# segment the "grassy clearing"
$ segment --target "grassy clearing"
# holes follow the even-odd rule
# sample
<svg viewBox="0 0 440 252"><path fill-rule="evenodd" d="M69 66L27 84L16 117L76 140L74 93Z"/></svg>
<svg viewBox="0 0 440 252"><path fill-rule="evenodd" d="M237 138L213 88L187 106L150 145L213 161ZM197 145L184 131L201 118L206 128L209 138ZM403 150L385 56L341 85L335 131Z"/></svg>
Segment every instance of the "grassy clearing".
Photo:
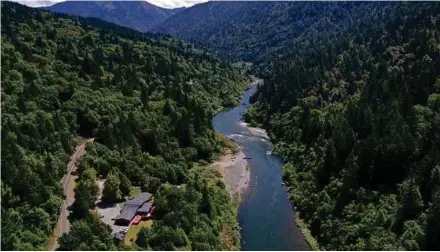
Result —
<svg viewBox="0 0 440 252"><path fill-rule="evenodd" d="M142 228L148 228L152 226L153 222L153 220L145 220L147 221L142 221L136 225L132 225L128 231L124 239L124 245L129 246L134 242L136 241L138 233L139 233Z"/></svg>
<svg viewBox="0 0 440 252"><path fill-rule="evenodd" d="M240 204L240 199L239 195L235 194L232 199L233 211L235 215L238 215L238 212Z"/></svg>

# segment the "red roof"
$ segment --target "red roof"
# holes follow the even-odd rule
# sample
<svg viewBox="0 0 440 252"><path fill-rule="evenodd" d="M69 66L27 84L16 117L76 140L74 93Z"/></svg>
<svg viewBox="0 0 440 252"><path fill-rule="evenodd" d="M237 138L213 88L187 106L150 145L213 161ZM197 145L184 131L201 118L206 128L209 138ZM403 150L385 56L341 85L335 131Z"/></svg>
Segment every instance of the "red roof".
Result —
<svg viewBox="0 0 440 252"><path fill-rule="evenodd" d="M141 216L137 215L137 217L136 215L132 221L132 224L138 224L140 222L141 218Z"/></svg>

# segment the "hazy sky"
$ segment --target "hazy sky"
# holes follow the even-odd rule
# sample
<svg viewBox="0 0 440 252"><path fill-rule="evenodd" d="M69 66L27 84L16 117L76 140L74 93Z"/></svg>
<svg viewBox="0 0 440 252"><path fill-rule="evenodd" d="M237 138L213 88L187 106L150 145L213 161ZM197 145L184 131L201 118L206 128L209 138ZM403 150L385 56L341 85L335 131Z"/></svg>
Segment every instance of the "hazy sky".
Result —
<svg viewBox="0 0 440 252"><path fill-rule="evenodd" d="M161 7L167 8L188 7L201 2L205 2L208 0L148 0L148 2ZM55 3L61 2L64 0L13 0L15 1L29 6L36 7L46 6L51 5Z"/></svg>

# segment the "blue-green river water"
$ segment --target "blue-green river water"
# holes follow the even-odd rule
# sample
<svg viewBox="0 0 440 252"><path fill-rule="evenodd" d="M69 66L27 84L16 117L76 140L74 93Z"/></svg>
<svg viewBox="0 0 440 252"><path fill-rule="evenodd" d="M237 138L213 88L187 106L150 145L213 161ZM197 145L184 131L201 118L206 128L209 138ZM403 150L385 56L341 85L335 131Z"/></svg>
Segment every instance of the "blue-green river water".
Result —
<svg viewBox="0 0 440 252"><path fill-rule="evenodd" d="M242 250L310 250L310 249L298 227L296 226L294 213L286 191L282 184L281 171L283 164L281 160L276 156L271 154L272 146L271 142L266 138L250 132L242 121L241 116L250 107L249 98L256 91L258 79L256 80L248 90L243 95L242 102L239 106L225 110L217 114L213 120L213 125L215 130L232 139L239 145L246 156L251 158L249 161L250 175L250 179L249 186L242 198L239 210L238 219L241 228L242 244Z"/></svg>

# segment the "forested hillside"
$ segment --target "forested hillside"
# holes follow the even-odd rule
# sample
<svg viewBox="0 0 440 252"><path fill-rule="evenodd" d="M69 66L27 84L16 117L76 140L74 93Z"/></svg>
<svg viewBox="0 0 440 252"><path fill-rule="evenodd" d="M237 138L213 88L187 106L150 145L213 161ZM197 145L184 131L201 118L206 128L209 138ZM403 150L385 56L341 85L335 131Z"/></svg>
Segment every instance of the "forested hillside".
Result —
<svg viewBox="0 0 440 252"><path fill-rule="evenodd" d="M212 130L211 117L222 105L232 105L249 80L232 67L209 54L181 41L163 37L149 38L138 32L94 19L75 18L42 10L30 8L12 2L2 2L1 52L2 70L1 105L2 112L1 239L1 250L43 250L56 222L63 196L60 181L65 172L69 157L75 146L74 136L95 137L95 143L87 145L87 152L79 166L80 179L76 191L76 201L72 209L72 231L60 239L61 250L105 250L116 249L107 227L89 211L96 199L98 176L106 176L115 200L127 196L135 185L156 195L157 218L151 230L145 230L137 244L144 249L174 249L213 250L230 249L219 240L227 228L236 228L236 223L229 196L222 182L206 175L203 166L220 152L222 143ZM233 245L239 245L239 240L233 240Z"/></svg>
<svg viewBox="0 0 440 252"><path fill-rule="evenodd" d="M145 1L65 1L45 8L51 11L56 12L85 17L94 17L123 26L146 32L170 17L184 9L185 8L170 9L162 8L149 3Z"/></svg>
<svg viewBox="0 0 440 252"><path fill-rule="evenodd" d="M322 39L326 34L318 34L303 37L290 48L289 58L281 62L274 61L265 74L265 82L252 99L256 102L245 117L248 122L265 127L276 143L275 151L286 161L282 177L289 188L291 200L323 250L440 250L440 31L440 4L434 3L419 5L415 3L399 3L391 14L396 16L388 23L379 22L359 30L358 34L341 36L330 39ZM381 15L372 8L370 15Z"/></svg>
<svg viewBox="0 0 440 252"><path fill-rule="evenodd" d="M280 2L272 1L262 2L258 1L250 2L243 1L233 2L218 2L214 1L193 6L171 17L155 27L153 31L162 32L180 37L186 40L194 41L215 48L221 56L235 60L259 62L264 61L267 54L277 56L284 55L286 51L296 40L305 36L313 36L322 32L337 36L351 29L353 33L361 31L371 23L380 22L391 19L398 9L406 9L405 5L394 2L300 2L294 1Z"/></svg>

